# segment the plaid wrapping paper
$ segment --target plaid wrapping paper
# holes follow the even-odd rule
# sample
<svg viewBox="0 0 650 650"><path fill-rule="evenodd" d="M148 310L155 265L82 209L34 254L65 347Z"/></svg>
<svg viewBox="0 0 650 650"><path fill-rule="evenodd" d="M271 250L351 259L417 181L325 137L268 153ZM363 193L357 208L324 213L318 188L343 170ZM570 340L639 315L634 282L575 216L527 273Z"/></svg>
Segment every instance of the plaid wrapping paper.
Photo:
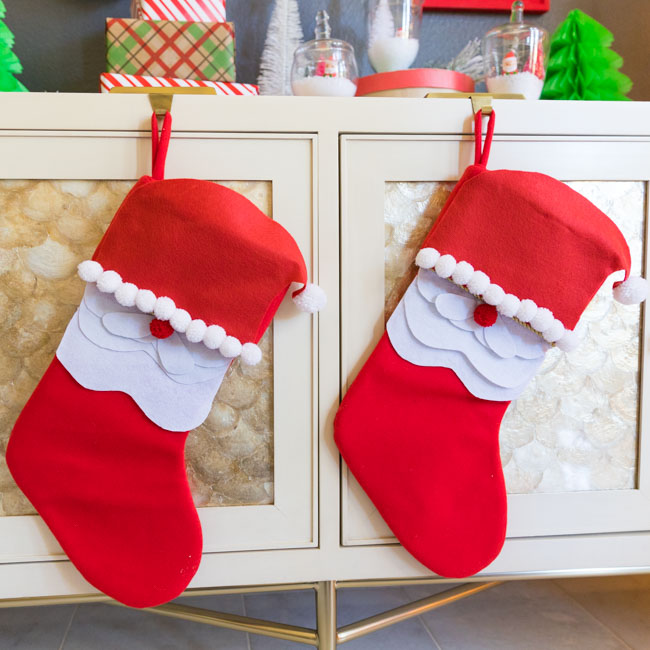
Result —
<svg viewBox="0 0 650 650"><path fill-rule="evenodd" d="M225 0L132 0L131 14L133 18L152 20L185 20L211 22L225 22L226 18Z"/></svg>
<svg viewBox="0 0 650 650"><path fill-rule="evenodd" d="M165 21L149 21L134 19L108 18L106 25L107 57L107 72L126 74L230 82L235 82L235 51L234 28L231 23L216 23Z"/></svg>
<svg viewBox="0 0 650 650"><path fill-rule="evenodd" d="M101 92L107 93L116 87L160 87L171 88L180 87L207 87L214 88L217 95L240 96L258 96L258 86L250 84L204 81L154 77L146 76L126 75L110 73L102 73L100 77Z"/></svg>

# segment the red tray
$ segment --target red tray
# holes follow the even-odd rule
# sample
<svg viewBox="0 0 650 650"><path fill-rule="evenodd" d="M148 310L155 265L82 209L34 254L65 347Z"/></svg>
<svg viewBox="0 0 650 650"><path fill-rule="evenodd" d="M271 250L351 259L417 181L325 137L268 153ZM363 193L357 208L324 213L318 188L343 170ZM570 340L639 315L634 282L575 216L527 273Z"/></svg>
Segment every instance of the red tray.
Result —
<svg viewBox="0 0 650 650"><path fill-rule="evenodd" d="M510 11L513 0L425 0L424 7L426 9L464 10L479 11ZM542 13L547 12L550 8L550 0L525 0L525 12L530 13Z"/></svg>

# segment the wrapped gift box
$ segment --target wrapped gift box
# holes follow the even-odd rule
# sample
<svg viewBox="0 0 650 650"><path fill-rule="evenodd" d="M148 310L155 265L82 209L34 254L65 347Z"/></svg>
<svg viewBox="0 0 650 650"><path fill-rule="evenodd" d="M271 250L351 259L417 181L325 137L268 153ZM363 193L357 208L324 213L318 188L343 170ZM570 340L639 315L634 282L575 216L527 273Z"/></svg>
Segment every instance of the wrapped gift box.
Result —
<svg viewBox="0 0 650 650"><path fill-rule="evenodd" d="M258 95L258 87L250 84L203 81L145 76L129 75L110 73L102 73L100 77L101 92L110 92L113 87L151 87L155 88L166 87L172 88L179 87L205 87L214 88L217 95L246 96L253 96Z"/></svg>
<svg viewBox="0 0 650 650"><path fill-rule="evenodd" d="M132 0L132 17L149 20L181 20L212 22L225 22L226 16L225 0Z"/></svg>
<svg viewBox="0 0 650 650"><path fill-rule="evenodd" d="M235 49L234 28L232 23L163 21L149 21L134 19L108 18L106 25L107 57L107 72L126 74L228 82L235 82Z"/></svg>

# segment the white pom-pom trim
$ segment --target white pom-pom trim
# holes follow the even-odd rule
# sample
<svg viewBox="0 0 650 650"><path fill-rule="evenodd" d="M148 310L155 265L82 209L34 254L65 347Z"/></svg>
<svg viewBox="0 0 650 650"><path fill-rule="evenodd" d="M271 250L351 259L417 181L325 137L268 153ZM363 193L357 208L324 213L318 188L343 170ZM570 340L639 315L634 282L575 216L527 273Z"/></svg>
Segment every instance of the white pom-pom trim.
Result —
<svg viewBox="0 0 650 650"><path fill-rule="evenodd" d="M503 316L514 319L529 327L545 340L565 351L570 351L577 346L578 340L574 332L565 328L563 323L555 317L551 310L539 306L531 299L521 299L513 294L507 294L502 287L491 282L487 274L479 270L475 270L469 262L456 260L451 254L442 254L434 248L423 248L417 254L415 264L422 269L430 269L443 279L448 279L460 286L490 305L496 306L498 312ZM633 304L645 299L648 292L648 284L644 278L631 278L616 287L614 291L616 299L625 304Z"/></svg>
<svg viewBox="0 0 650 650"><path fill-rule="evenodd" d="M243 364L253 366L259 364L262 358L262 352L260 348L254 343L248 342L243 345L240 358Z"/></svg>
<svg viewBox="0 0 650 650"><path fill-rule="evenodd" d="M293 295L293 300L296 306L301 312L314 313L321 311L327 304L327 296L322 288L315 284L309 283L298 293Z"/></svg>
<svg viewBox="0 0 650 650"><path fill-rule="evenodd" d="M462 286L466 285L469 281L474 273L474 269L472 265L464 261L462 261L457 264L455 269L451 277L452 281L456 284Z"/></svg>
<svg viewBox="0 0 650 650"><path fill-rule="evenodd" d="M435 265L435 271L438 276L444 279L448 278L452 275L456 268L457 263L455 259L452 255L447 254L441 256L438 260Z"/></svg>
<svg viewBox="0 0 650 650"><path fill-rule="evenodd" d="M202 319L193 319L189 312L176 306L172 299L164 296L158 297L150 290L138 288L135 284L123 281L118 272L111 270L104 270L101 264L93 260L85 260L78 265L78 274L82 281L96 283L100 291L113 294L119 305L126 307L136 307L144 313L149 314L160 320L167 320L175 331L185 335L188 341L195 343L203 343L208 349L217 350L226 358L241 357L241 362L247 365L257 365L263 357L261 349L255 343L249 342L242 344L236 337L228 335L224 328L215 324L208 326ZM308 284L294 299L298 307L304 311L317 311L326 305L326 296L324 291L316 285Z"/></svg>
<svg viewBox="0 0 650 650"><path fill-rule="evenodd" d="M187 340L193 343L198 343L202 342L207 330L207 326L205 322L201 319L192 320L185 333Z"/></svg>
<svg viewBox="0 0 650 650"><path fill-rule="evenodd" d="M209 349L216 350L221 346L227 336L225 330L221 326L215 325L210 325L207 330L203 338L203 342Z"/></svg>
<svg viewBox="0 0 650 650"><path fill-rule="evenodd" d="M176 308L174 301L168 297L159 297L156 301L153 312L156 318L160 320L168 321L172 316L175 312Z"/></svg>
<svg viewBox="0 0 650 650"><path fill-rule="evenodd" d="M138 287L131 283L122 283L115 293L115 298L120 305L126 307L134 307L136 303L136 298L138 291Z"/></svg>
<svg viewBox="0 0 650 650"><path fill-rule="evenodd" d="M104 293L114 293L119 288L122 283L122 280L120 276L116 271L108 270L102 273L96 282L97 288Z"/></svg>
<svg viewBox="0 0 650 650"><path fill-rule="evenodd" d="M191 315L187 311L183 309L177 308L174 312L170 318L170 323L174 330L180 333L185 333L187 329L192 321Z"/></svg>
<svg viewBox="0 0 650 650"><path fill-rule="evenodd" d="M614 297L617 302L626 305L631 305L638 304L646 300L648 293L648 283L646 279L638 276L632 276L625 281L615 286L613 290Z"/></svg>
<svg viewBox="0 0 650 650"><path fill-rule="evenodd" d="M97 282L104 271L102 267L98 262L91 260L82 261L78 266L78 273L81 279L86 282Z"/></svg>
<svg viewBox="0 0 650 650"><path fill-rule="evenodd" d="M415 261L416 265L421 268L430 269L434 267L440 257L440 253L436 249L432 248L423 248L417 253Z"/></svg>
<svg viewBox="0 0 650 650"><path fill-rule="evenodd" d="M238 356L242 354L243 347L240 341L235 337L231 336L227 336L224 341L220 346L219 350L222 355L227 358L233 358Z"/></svg>

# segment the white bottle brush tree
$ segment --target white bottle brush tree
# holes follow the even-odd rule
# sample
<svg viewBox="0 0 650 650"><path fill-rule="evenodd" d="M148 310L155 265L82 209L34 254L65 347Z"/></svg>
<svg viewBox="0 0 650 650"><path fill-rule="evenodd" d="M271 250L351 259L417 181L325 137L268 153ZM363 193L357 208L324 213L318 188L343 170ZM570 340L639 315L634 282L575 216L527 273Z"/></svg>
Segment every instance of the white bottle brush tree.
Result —
<svg viewBox="0 0 650 650"><path fill-rule="evenodd" d="M260 64L260 73L258 77L259 92L263 95L291 95L291 70L294 52L303 42L303 34L297 0L276 0L269 26Z"/></svg>
<svg viewBox="0 0 650 650"><path fill-rule="evenodd" d="M392 13L387 0L380 0L370 27L369 44L371 47L376 41L393 37L395 33L395 25Z"/></svg>

